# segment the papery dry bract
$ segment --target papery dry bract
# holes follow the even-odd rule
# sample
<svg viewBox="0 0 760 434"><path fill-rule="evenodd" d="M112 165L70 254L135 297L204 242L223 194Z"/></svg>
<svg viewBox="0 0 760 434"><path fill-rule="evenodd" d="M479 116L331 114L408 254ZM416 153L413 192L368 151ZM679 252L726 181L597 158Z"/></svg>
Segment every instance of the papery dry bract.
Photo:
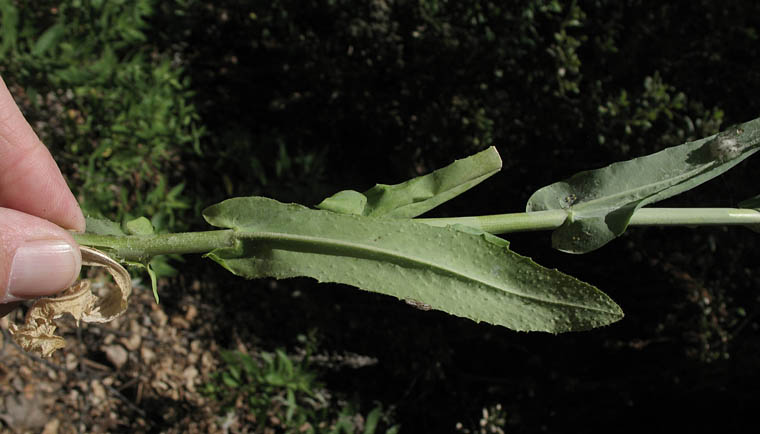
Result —
<svg viewBox="0 0 760 434"><path fill-rule="evenodd" d="M102 323L113 320L126 310L132 289L130 275L120 264L103 253L91 248L81 247L83 265L98 266L105 267L116 281L116 285L107 285L106 294L100 297L93 294L90 281L85 279L77 282L57 297L49 297L37 299L28 312L23 325L10 324L9 329L15 341L27 351L46 357L52 355L56 350L65 346L65 340L54 333L57 327L55 320L67 313L71 314L79 325L80 321Z"/></svg>

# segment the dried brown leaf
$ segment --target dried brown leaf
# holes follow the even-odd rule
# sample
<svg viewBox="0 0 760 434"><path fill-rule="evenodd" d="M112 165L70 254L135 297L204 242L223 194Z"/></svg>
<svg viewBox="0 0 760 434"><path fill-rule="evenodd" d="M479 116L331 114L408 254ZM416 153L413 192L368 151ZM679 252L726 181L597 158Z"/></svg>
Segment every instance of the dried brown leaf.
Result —
<svg viewBox="0 0 760 434"><path fill-rule="evenodd" d="M92 293L90 280L80 280L56 297L38 299L32 306L27 314L24 325L11 324L8 328L16 341L23 349L48 358L55 350L65 347L65 342L62 337L55 335L56 325L54 320L68 313L74 317L78 326L80 321L102 323L110 321L123 313L127 308L132 289L130 275L119 263L98 250L81 246L82 261L83 265L105 267L115 280L116 286L109 286L105 295L99 297Z"/></svg>

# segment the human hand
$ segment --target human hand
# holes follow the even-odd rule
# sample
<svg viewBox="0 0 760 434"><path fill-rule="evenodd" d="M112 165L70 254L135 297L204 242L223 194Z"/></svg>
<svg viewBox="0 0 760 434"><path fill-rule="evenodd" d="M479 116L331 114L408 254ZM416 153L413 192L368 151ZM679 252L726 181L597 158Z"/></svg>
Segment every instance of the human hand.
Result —
<svg viewBox="0 0 760 434"><path fill-rule="evenodd" d="M18 108L4 82L0 76L0 317L10 312L18 301L56 293L71 285L78 277L81 266L80 248L65 228L80 231L85 230L85 220L80 208L47 148L40 141Z"/></svg>

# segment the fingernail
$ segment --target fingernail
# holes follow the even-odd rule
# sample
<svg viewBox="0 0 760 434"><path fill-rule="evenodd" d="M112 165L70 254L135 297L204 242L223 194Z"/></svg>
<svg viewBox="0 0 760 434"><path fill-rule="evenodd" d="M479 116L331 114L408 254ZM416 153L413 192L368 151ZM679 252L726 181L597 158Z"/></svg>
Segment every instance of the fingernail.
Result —
<svg viewBox="0 0 760 434"><path fill-rule="evenodd" d="M81 266L81 262L72 245L64 241L56 240L37 240L26 242L17 249L12 261L8 291L4 302L7 302L54 294L71 285L77 277Z"/></svg>

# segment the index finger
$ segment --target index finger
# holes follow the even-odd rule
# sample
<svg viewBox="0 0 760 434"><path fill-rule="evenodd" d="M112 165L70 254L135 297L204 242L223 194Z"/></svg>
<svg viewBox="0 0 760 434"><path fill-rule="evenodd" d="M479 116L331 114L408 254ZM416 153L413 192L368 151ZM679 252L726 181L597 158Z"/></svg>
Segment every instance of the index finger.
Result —
<svg viewBox="0 0 760 434"><path fill-rule="evenodd" d="M39 139L23 116L0 76L0 207L10 208L48 220L65 228L83 231L85 227L84 217L76 200L67 185L57 165L48 150Z"/></svg>

